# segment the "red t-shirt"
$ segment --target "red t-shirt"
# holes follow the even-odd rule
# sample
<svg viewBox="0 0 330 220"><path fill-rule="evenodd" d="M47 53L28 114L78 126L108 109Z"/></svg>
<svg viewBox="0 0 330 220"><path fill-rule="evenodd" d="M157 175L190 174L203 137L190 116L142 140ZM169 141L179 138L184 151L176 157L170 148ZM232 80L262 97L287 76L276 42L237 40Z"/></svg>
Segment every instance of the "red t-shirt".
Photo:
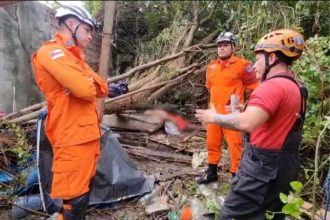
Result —
<svg viewBox="0 0 330 220"><path fill-rule="evenodd" d="M300 112L300 108L301 98L298 86L290 80L285 78L274 78L261 83L253 92L248 103L248 106L255 106L261 108L269 115L269 119L262 125L251 132L250 133L250 140L251 144L267 149L281 149L282 146L286 137L296 120Z"/></svg>

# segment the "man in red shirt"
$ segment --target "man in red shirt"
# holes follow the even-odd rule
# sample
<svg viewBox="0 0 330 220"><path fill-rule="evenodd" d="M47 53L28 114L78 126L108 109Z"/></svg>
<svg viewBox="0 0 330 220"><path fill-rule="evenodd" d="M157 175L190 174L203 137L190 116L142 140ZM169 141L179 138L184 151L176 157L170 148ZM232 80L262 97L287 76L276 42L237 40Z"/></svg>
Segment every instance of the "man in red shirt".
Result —
<svg viewBox="0 0 330 220"><path fill-rule="evenodd" d="M212 106L210 110L196 110L196 116L201 122L215 123L227 128L248 132L245 139L244 150L240 166L232 182L231 190L228 194L221 212L221 220L235 219L240 220L264 220L266 211L280 212L283 205L278 197L280 192L287 193L290 189L289 183L297 179L299 167L299 147L302 136L302 129L306 107L307 90L298 82L294 78L294 74L288 69L292 62L301 56L304 46L303 36L293 30L281 29L269 33L260 39L255 48L256 60L254 66L257 76L262 82L251 95L245 112L227 115L218 114ZM274 219L284 219L284 215L275 213Z"/></svg>

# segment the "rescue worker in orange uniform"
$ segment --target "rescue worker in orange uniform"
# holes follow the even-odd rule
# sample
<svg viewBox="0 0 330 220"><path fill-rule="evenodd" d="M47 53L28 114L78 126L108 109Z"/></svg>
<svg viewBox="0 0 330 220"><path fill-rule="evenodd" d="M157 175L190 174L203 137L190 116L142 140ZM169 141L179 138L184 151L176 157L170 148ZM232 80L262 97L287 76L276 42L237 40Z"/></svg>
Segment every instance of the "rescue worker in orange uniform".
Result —
<svg viewBox="0 0 330 220"><path fill-rule="evenodd" d="M57 11L56 16L59 22L59 31L52 40L45 42L39 50L32 55L32 64L34 69L36 81L46 98L48 111L45 127L46 134L52 145L54 158L52 167L53 175L51 193L51 198L58 198L63 200L63 207L58 215L58 219L73 220L79 220L83 218L88 207L90 184L93 177L96 171L96 163L99 157L100 149L100 131L96 100L99 98L108 96L108 86L106 81L102 79L85 63L83 51L92 40L92 32L94 28L94 22L91 16L84 8L76 6L64 6Z"/></svg>
<svg viewBox="0 0 330 220"><path fill-rule="evenodd" d="M233 54L236 44L236 37L230 32L222 32L215 41L218 44L217 51L219 59L212 62L207 66L206 77L206 86L210 95L210 104L214 105L218 113L226 114L229 112L225 109L230 103L231 96L239 100L239 102L243 104L246 100L246 98L258 84L253 67L247 60L238 57ZM223 139L225 137L228 147L230 158L230 173L234 175L239 165L242 152L242 136L240 132L222 127L216 124L208 124L207 129L208 168L205 173L197 180L198 184L206 184L218 180L217 173L217 167L221 157L221 151Z"/></svg>

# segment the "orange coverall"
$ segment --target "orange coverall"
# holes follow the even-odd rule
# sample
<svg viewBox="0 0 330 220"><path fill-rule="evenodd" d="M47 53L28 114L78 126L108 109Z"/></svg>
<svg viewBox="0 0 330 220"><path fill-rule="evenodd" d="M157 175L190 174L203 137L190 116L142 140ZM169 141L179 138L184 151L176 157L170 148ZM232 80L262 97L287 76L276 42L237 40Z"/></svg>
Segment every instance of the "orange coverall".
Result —
<svg viewBox="0 0 330 220"><path fill-rule="evenodd" d="M253 90L258 84L255 73L251 64L247 60L232 55L229 60L223 61L218 59L208 64L206 74L206 86L210 95L210 101L215 107L218 113L224 114L228 114L225 110L225 106L230 104L230 95L235 94L240 98L240 102L244 104L244 94L246 89ZM238 168L242 152L242 136L240 132L224 128L215 124L209 124L207 127L207 138L208 160L208 164L218 164L221 157L221 148L224 136L228 145L231 165L230 168L230 173L235 173Z"/></svg>
<svg viewBox="0 0 330 220"><path fill-rule="evenodd" d="M37 52L32 55L32 64L34 69L36 81L38 85L46 97L48 112L45 129L48 138L53 147L54 156L52 169L53 173L53 179L51 193L52 198L60 198L66 200L74 198L88 192L91 179L95 174L96 168L96 163L99 156L100 148L99 144L100 132L97 110L96 98L106 97L108 92L107 82L99 77L84 61L84 56L80 48L75 45L63 35L56 33L54 39L43 43L43 45Z"/></svg>

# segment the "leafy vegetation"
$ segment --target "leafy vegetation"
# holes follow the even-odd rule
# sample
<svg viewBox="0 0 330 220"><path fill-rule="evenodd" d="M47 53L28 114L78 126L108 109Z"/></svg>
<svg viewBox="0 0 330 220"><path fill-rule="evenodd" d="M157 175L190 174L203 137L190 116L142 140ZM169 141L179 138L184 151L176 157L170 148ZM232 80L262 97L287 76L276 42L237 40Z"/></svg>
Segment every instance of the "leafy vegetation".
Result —
<svg viewBox="0 0 330 220"><path fill-rule="evenodd" d="M293 190L293 192L291 192L287 195L281 192L279 196L281 201L285 204L282 209L282 212L279 212L296 219L299 219L301 216L301 209L304 202L304 201L300 196L303 187L302 183L297 181L294 181L290 183L290 184ZM267 212L266 213L266 219L273 219L275 214L277 213L269 211Z"/></svg>
<svg viewBox="0 0 330 220"><path fill-rule="evenodd" d="M16 138L15 145L8 149L8 151L12 153L13 156L16 161L15 162L19 165L21 165L26 162L27 158L30 156L32 147L28 142L25 130L23 128L16 124L13 123L9 125L9 129L8 130L13 133Z"/></svg>

